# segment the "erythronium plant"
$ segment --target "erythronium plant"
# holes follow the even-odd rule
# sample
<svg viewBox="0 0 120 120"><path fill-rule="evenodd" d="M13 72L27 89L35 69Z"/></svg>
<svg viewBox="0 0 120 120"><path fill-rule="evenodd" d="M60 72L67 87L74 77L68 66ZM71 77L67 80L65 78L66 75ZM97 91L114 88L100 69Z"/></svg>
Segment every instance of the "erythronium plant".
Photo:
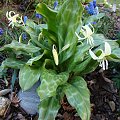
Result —
<svg viewBox="0 0 120 120"><path fill-rule="evenodd" d="M1 48L0 47L0 51L4 51L6 50L10 53L8 58L2 62L0 71L7 67L10 67L16 69L20 69L19 74L19 83L23 91L30 89L40 78L41 83L39 87L37 88L37 92L40 97L39 114L39 120L54 120L60 107L60 102L65 95L69 103L75 108L82 120L90 120L90 93L87 86L86 82L82 76L95 70L98 65L99 67L99 60L108 60L106 59L113 60L118 62L120 61L119 46L120 41L113 41L106 39L102 34L96 34L87 26L82 27L82 15L84 8L82 4L81 0L66 0L58 12L50 9L43 3L38 4L36 8L36 12L42 15L46 20L46 24L40 24L38 25L31 20L27 20L25 26L18 23L14 25L22 29L29 34L30 38L25 45L22 40L16 41L13 40L11 44L8 44ZM80 43L77 30L82 28L82 34L84 35L84 39L81 39ZM94 41L94 46L92 45L93 50L91 50L91 45L87 43L86 39L92 40L92 44ZM107 55L107 49L108 43L111 52ZM105 43L105 51L100 50L98 49L103 49Z"/></svg>

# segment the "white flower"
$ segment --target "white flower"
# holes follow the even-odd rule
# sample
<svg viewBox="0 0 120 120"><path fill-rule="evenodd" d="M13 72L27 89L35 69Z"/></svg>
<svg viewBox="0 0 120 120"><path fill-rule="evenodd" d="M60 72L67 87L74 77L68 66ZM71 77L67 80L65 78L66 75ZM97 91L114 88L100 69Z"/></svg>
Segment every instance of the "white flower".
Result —
<svg viewBox="0 0 120 120"><path fill-rule="evenodd" d="M80 31L80 33L81 33L83 37L80 37L75 31L75 33L78 38L78 40L80 40L87 39L87 43L89 43L92 47L94 45L94 41L92 36L94 32L94 29L92 25L90 24L83 26L82 27Z"/></svg>
<svg viewBox="0 0 120 120"><path fill-rule="evenodd" d="M53 47L52 51L54 60L56 65L58 65L59 61L58 60L58 54L56 48L56 46L54 44Z"/></svg>
<svg viewBox="0 0 120 120"><path fill-rule="evenodd" d="M102 70L107 70L108 68L108 62L106 57L110 55L111 53L111 45L110 47L109 43L105 42L105 50L104 51L100 49L101 51L101 52L100 56L96 56L91 50L90 48L89 53L93 59L99 61L97 62L101 62L100 63L99 67L100 66L104 69Z"/></svg>
<svg viewBox="0 0 120 120"><path fill-rule="evenodd" d="M20 23L24 24L23 20L21 19L23 18L18 15L20 14L15 14L15 12L13 11L8 12L7 10L6 16L9 21L9 27L11 24L13 28L14 26L14 24L17 23L22 24Z"/></svg>

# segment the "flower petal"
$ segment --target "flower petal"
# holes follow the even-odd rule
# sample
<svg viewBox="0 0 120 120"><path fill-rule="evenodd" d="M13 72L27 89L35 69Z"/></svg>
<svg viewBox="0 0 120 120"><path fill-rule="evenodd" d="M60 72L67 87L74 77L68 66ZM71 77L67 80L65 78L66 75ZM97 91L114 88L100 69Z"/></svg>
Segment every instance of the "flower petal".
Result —
<svg viewBox="0 0 120 120"><path fill-rule="evenodd" d="M109 61L105 60L106 67L106 71L108 68L108 62Z"/></svg>
<svg viewBox="0 0 120 120"><path fill-rule="evenodd" d="M78 40L82 40L87 38L83 37L83 38L79 36L77 32L75 32L75 33L78 38Z"/></svg>
<svg viewBox="0 0 120 120"><path fill-rule="evenodd" d="M90 56L95 60L99 59L91 50L90 48L89 52Z"/></svg>
<svg viewBox="0 0 120 120"><path fill-rule="evenodd" d="M102 67L104 71L106 67L105 68L106 64L105 66L105 61L103 59L102 63Z"/></svg>
<svg viewBox="0 0 120 120"><path fill-rule="evenodd" d="M105 56L107 56L111 54L111 45L110 47L109 43L105 42Z"/></svg>

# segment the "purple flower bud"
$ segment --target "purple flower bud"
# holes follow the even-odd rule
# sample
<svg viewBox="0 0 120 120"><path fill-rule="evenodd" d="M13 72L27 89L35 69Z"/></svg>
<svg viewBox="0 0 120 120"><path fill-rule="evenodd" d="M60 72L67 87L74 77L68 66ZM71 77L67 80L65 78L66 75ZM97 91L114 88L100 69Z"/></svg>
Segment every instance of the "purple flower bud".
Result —
<svg viewBox="0 0 120 120"><path fill-rule="evenodd" d="M1 27L0 30L0 35L3 35L4 31Z"/></svg>
<svg viewBox="0 0 120 120"><path fill-rule="evenodd" d="M97 24L97 22L91 22L91 24Z"/></svg>
<svg viewBox="0 0 120 120"><path fill-rule="evenodd" d="M23 33L22 35L22 39L25 40L27 39L27 37L26 33Z"/></svg>
<svg viewBox="0 0 120 120"><path fill-rule="evenodd" d="M55 1L54 4L54 10L58 5L58 1Z"/></svg>
<svg viewBox="0 0 120 120"><path fill-rule="evenodd" d="M25 15L23 19L24 24L26 24L26 22L28 19L27 15L26 17Z"/></svg>
<svg viewBox="0 0 120 120"><path fill-rule="evenodd" d="M87 6L84 8L87 10L89 10L89 7Z"/></svg>
<svg viewBox="0 0 120 120"><path fill-rule="evenodd" d="M35 14L36 18L37 18L41 19L42 17L42 15L38 13Z"/></svg>

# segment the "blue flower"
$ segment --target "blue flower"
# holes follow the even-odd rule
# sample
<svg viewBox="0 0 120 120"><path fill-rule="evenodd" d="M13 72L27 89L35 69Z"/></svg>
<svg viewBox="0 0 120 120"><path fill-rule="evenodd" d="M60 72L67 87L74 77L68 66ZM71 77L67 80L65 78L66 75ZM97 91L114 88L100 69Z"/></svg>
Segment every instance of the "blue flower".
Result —
<svg viewBox="0 0 120 120"><path fill-rule="evenodd" d="M58 5L58 1L55 1L54 4L54 10Z"/></svg>
<svg viewBox="0 0 120 120"><path fill-rule="evenodd" d="M27 39L27 37L26 33L23 33L22 35L22 39L25 40Z"/></svg>
<svg viewBox="0 0 120 120"><path fill-rule="evenodd" d="M97 24L97 22L91 22L91 24Z"/></svg>
<svg viewBox="0 0 120 120"><path fill-rule="evenodd" d="M28 19L27 15L26 17L25 15L23 20L24 22L25 25L26 23L26 22Z"/></svg>
<svg viewBox="0 0 120 120"><path fill-rule="evenodd" d="M93 25L97 24L97 22L89 22L91 23L87 23L87 25L91 25L89 24Z"/></svg>
<svg viewBox="0 0 120 120"><path fill-rule="evenodd" d="M96 4L96 0L93 0L93 5L95 9L97 5Z"/></svg>
<svg viewBox="0 0 120 120"><path fill-rule="evenodd" d="M1 27L0 30L0 35L3 35L4 31Z"/></svg>
<svg viewBox="0 0 120 120"><path fill-rule="evenodd" d="M95 15L99 13L98 8L96 4L96 0L93 0L93 1L89 3L89 5L84 8L87 10L88 14L93 15Z"/></svg>
<svg viewBox="0 0 120 120"><path fill-rule="evenodd" d="M42 15L38 13L35 14L36 18L37 18L41 19L42 17Z"/></svg>
<svg viewBox="0 0 120 120"><path fill-rule="evenodd" d="M90 2L89 5L89 9L88 13L92 15L94 14L94 9L93 2Z"/></svg>

